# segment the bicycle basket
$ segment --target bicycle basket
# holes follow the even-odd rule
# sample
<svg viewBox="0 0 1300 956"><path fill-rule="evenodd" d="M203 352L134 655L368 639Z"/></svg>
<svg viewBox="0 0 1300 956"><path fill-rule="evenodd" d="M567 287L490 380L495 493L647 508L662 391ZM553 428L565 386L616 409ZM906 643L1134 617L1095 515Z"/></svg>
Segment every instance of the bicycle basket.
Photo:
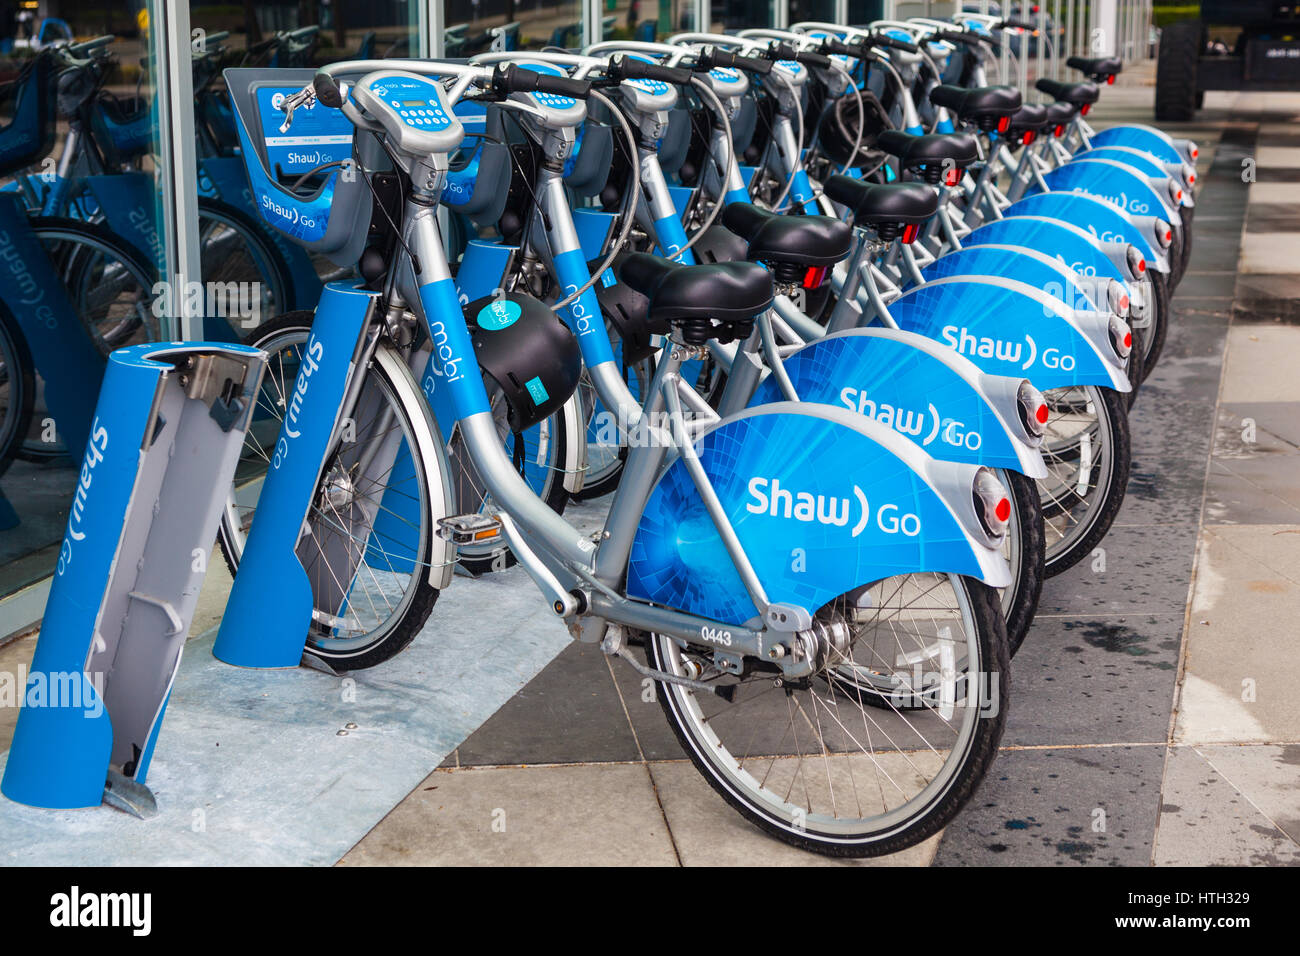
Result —
<svg viewBox="0 0 1300 956"><path fill-rule="evenodd" d="M58 67L51 56L42 55L30 62L12 82L0 88L0 114L8 114L10 120L0 127L0 175L7 175L33 165L50 152L54 144L57 100L54 81Z"/></svg>
<svg viewBox="0 0 1300 956"><path fill-rule="evenodd" d="M364 248L373 204L364 177L351 169L346 176L342 164L353 158L355 128L342 112L318 103L295 111L291 130L279 132L285 116L278 108L285 97L311 83L316 71L309 68L233 68L223 71L234 108L242 155L258 213L269 226L314 253L323 254L340 267L354 265Z"/></svg>

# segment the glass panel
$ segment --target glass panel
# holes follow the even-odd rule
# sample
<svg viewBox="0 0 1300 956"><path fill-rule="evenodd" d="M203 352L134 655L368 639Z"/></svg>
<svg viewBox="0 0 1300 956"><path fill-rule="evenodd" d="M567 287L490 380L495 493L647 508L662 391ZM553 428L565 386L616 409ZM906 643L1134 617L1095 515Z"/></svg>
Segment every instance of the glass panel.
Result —
<svg viewBox="0 0 1300 956"><path fill-rule="evenodd" d="M447 0L444 9L446 28L446 52L448 56L468 56L491 49L538 49L545 46L576 48L582 45L581 4L575 0ZM617 24L618 19L611 8L607 16L611 28Z"/></svg>
<svg viewBox="0 0 1300 956"><path fill-rule="evenodd" d="M835 22L835 0L789 0L789 17L788 22L792 24L805 21Z"/></svg>
<svg viewBox="0 0 1300 956"><path fill-rule="evenodd" d="M156 339L167 330L166 309L156 306L158 276L166 274L156 97L157 47L149 31L154 3L96 3L61 4L62 17L46 16L46 4L25 3L4 6L5 17L19 13L15 30L6 29L0 47L0 250L8 268L0 270L0 601L49 575L55 568L78 481L108 351L124 345ZM0 638L28 624L0 605Z"/></svg>
<svg viewBox="0 0 1300 956"><path fill-rule="evenodd" d="M883 0L848 0L848 23L852 25L864 25L883 18Z"/></svg>
<svg viewBox="0 0 1300 956"><path fill-rule="evenodd" d="M711 7L712 32L736 31L749 28L771 27L774 23L773 4L776 0L713 0Z"/></svg>

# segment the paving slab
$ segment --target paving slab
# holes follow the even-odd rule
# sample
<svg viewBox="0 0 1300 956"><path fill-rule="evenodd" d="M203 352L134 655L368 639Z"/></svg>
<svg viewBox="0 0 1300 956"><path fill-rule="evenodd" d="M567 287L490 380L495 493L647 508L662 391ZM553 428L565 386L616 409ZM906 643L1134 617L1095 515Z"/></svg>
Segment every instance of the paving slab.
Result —
<svg viewBox="0 0 1300 956"><path fill-rule="evenodd" d="M496 866L672 866L678 862L649 774L643 764L603 764L521 768L440 769L429 776L341 860L341 865Z"/></svg>
<svg viewBox="0 0 1300 956"><path fill-rule="evenodd" d="M1221 401L1228 404L1262 402L1300 402L1300 376L1297 372L1296 356L1300 354L1300 327L1273 325L1251 325L1235 322L1228 334L1228 344L1224 367Z"/></svg>
<svg viewBox="0 0 1300 956"><path fill-rule="evenodd" d="M1295 630L1289 623L1300 619L1300 526L1209 526L1202 532L1186 642L1185 673L1174 736L1175 742L1191 744L1237 742L1300 741L1300 700L1294 692L1300 677L1300 659L1295 652Z"/></svg>
<svg viewBox="0 0 1300 956"><path fill-rule="evenodd" d="M1293 752L1288 763L1284 751L1300 751L1300 747L1260 747L1171 747L1166 767L1154 858L1156 865L1190 866L1277 865L1300 865L1300 846L1295 839L1300 826L1294 794L1300 786L1300 763ZM1285 822L1291 833L1268 814L1279 809L1286 813Z"/></svg>
<svg viewBox="0 0 1300 956"><path fill-rule="evenodd" d="M966 809L946 828L934 861L936 865L1021 866L1149 866L1160 798L1160 782L1166 747L1160 745L1087 747L1004 751Z"/></svg>
<svg viewBox="0 0 1300 956"><path fill-rule="evenodd" d="M649 763L649 768L683 866L926 866L933 860L940 838L936 836L899 853L873 858L846 860L821 856L800 850L765 834L742 817L714 791L689 761L661 761Z"/></svg>

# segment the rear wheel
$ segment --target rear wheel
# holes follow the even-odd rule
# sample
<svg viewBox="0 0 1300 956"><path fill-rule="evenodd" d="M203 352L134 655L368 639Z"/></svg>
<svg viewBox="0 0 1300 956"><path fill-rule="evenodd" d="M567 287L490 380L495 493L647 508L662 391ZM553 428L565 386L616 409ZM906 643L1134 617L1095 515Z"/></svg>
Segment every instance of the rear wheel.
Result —
<svg viewBox="0 0 1300 956"><path fill-rule="evenodd" d="M0 475L7 469L23 440L31 418L34 400L35 384L32 361L22 333L6 307L0 304Z"/></svg>
<svg viewBox="0 0 1300 956"><path fill-rule="evenodd" d="M863 857L894 852L916 844L940 830L970 798L995 756L1008 705L1008 664L1005 629L993 590L976 580L950 575L918 574L886 579L836 600L816 614L810 651L818 662L815 676L787 681L776 666L749 659L741 676L715 667L711 649L652 634L647 651L653 668L730 687L731 700L674 684L657 684L657 693L669 721L692 762L719 794L751 822L789 844L832 856Z"/></svg>

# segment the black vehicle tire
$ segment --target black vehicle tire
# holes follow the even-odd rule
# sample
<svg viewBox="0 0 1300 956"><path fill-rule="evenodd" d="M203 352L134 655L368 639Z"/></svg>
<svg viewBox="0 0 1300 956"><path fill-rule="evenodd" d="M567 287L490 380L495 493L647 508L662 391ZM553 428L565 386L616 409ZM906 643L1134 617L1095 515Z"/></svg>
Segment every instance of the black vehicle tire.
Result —
<svg viewBox="0 0 1300 956"><path fill-rule="evenodd" d="M1032 623L1039 601L1045 576L1045 538L1041 503L1036 484L1033 480L1018 472L999 470L998 477L1007 487L1013 503L1015 519L1014 528L1020 538L1020 555L1013 593L1010 598L1004 593L999 600L1006 620L1009 654L1013 656L1022 644Z"/></svg>
<svg viewBox="0 0 1300 956"><path fill-rule="evenodd" d="M256 282L262 285L254 323L241 327L232 323L232 330L241 338L258 326L285 312L292 297L292 280L290 268L284 257L254 219L240 209L219 200L200 198L198 204L200 243L201 277L205 290L212 289L214 283L239 283ZM228 323L243 316L224 316Z"/></svg>
<svg viewBox="0 0 1300 956"><path fill-rule="evenodd" d="M1197 79L1199 58L1203 47L1204 29L1201 20L1184 20L1167 25L1162 29L1157 65L1155 101L1155 120L1167 122L1181 122L1191 120L1198 106Z"/></svg>
<svg viewBox="0 0 1300 956"><path fill-rule="evenodd" d="M34 403L35 381L31 356L21 329L5 305L0 302L0 475L6 471L28 433Z"/></svg>
<svg viewBox="0 0 1300 956"><path fill-rule="evenodd" d="M1168 275L1151 271L1151 287L1154 299L1151 324L1147 331L1149 337L1142 363L1141 382L1145 380L1154 370L1159 359L1167 338L1169 326L1172 319L1171 313L1172 305Z"/></svg>

